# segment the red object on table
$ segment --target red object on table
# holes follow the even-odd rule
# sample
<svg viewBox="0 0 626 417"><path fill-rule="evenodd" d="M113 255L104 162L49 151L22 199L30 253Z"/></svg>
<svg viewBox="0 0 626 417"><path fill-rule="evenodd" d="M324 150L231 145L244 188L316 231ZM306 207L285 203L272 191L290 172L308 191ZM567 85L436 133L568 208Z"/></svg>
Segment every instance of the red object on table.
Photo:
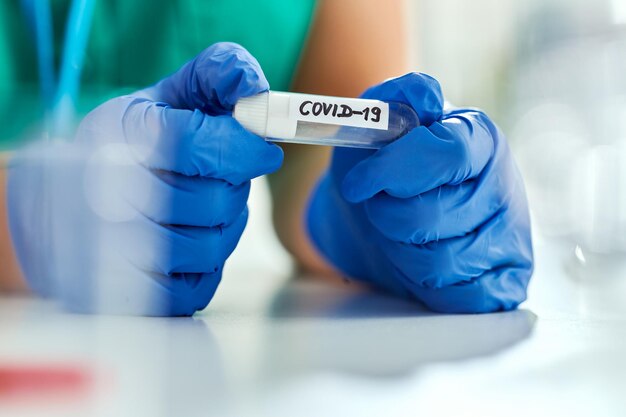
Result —
<svg viewBox="0 0 626 417"><path fill-rule="evenodd" d="M72 396L85 394L91 383L92 379L90 374L83 366L58 364L46 365L4 365L0 364L0 401L10 399L20 399L34 397L59 397Z"/></svg>

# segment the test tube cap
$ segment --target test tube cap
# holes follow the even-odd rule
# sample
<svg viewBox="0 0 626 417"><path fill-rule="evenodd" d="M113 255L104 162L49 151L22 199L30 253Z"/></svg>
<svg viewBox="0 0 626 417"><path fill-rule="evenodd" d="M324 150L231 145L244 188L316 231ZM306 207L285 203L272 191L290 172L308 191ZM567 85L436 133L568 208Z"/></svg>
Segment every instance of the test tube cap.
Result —
<svg viewBox="0 0 626 417"><path fill-rule="evenodd" d="M256 95L239 99L236 104L234 109L233 116L243 127L253 133L263 137L267 136L268 110L269 91Z"/></svg>

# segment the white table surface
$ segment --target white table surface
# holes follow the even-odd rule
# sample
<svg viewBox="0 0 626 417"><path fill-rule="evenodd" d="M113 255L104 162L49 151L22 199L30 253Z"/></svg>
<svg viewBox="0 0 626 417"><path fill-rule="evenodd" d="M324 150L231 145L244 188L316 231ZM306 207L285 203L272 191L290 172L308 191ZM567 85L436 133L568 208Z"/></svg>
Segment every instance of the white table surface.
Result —
<svg viewBox="0 0 626 417"><path fill-rule="evenodd" d="M0 396L0 416L42 415L151 416L259 415L264 416L561 416L625 416L626 406L626 276L576 279L566 272L570 248L536 241L537 266L528 301L515 312L481 315L435 315L406 302L344 286L339 287L306 278L290 279L284 254L276 254L273 262L258 244L260 240L247 238L227 267L223 282L210 308L192 318L164 319L129 317L67 315L52 303L34 299L0 298L0 365L61 363L83 367L95 380L74 399L13 401ZM259 248L252 257L241 254ZM264 232L255 226L253 233Z"/></svg>

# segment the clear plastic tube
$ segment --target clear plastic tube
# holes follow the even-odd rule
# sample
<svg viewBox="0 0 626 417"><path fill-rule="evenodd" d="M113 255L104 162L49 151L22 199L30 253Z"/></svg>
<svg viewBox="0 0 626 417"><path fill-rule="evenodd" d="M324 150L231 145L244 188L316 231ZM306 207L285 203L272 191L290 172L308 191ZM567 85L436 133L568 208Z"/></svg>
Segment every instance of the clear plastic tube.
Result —
<svg viewBox="0 0 626 417"><path fill-rule="evenodd" d="M268 141L348 147L377 149L397 139L419 125L419 118L410 106L396 102L384 102L376 100L347 98L270 91L254 96L240 99L235 107L233 115L244 127L254 133L267 138Z"/></svg>

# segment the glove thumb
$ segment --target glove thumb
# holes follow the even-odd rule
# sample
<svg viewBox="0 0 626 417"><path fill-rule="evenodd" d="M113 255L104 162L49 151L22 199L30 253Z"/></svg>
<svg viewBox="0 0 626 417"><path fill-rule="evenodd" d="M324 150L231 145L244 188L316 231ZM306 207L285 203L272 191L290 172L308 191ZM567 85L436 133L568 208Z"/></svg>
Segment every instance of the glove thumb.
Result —
<svg viewBox="0 0 626 417"><path fill-rule="evenodd" d="M151 100L164 102L176 108L192 110L201 110L204 114L217 115L230 113L239 98L257 94L269 89L269 84L257 60L243 47L234 43L223 42L214 44L205 50L175 73L145 91Z"/></svg>
<svg viewBox="0 0 626 417"><path fill-rule="evenodd" d="M362 96L364 98L395 102L400 102L411 106L416 112L419 118L421 125L428 126L437 121L441 120L443 112L444 102L443 96L439 82L431 76L421 73L409 73L400 77L389 79L382 83L372 87L365 91Z"/></svg>

